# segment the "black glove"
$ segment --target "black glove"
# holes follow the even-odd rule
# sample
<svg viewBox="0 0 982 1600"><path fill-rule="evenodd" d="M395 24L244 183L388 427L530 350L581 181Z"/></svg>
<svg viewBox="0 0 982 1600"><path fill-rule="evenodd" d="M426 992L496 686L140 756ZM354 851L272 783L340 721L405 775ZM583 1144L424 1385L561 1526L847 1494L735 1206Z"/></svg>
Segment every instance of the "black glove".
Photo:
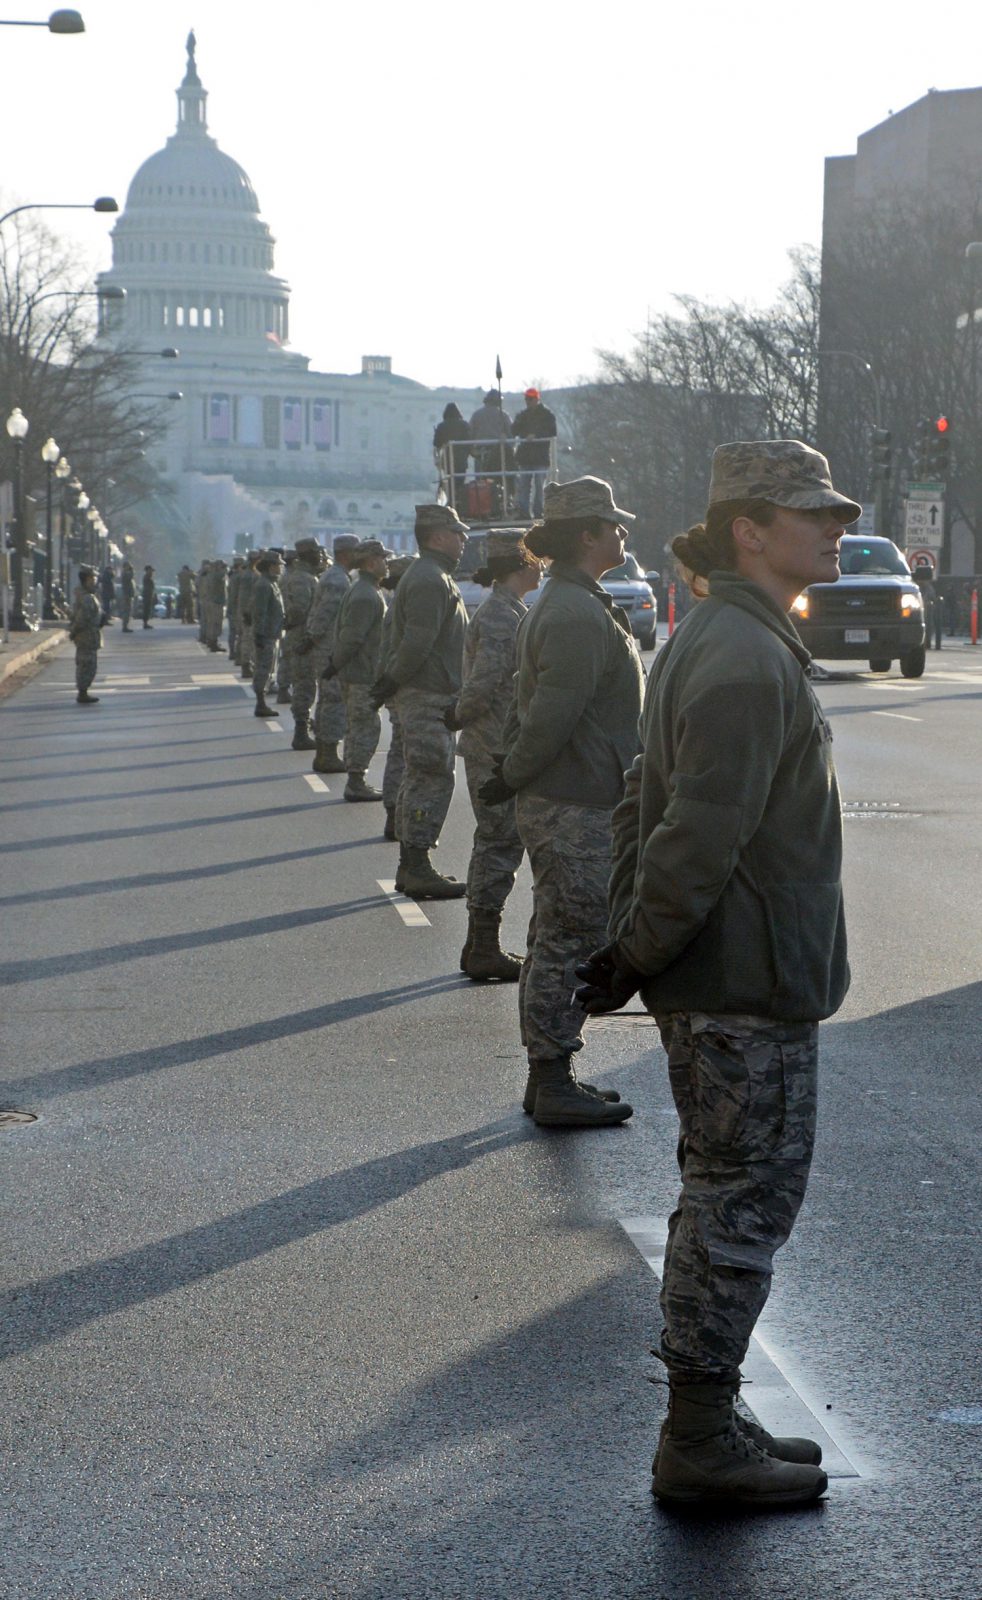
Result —
<svg viewBox="0 0 982 1600"><path fill-rule="evenodd" d="M383 675L373 684L370 696L371 703L375 709L379 709L383 703L392 698L399 687L397 683L387 675Z"/></svg>
<svg viewBox="0 0 982 1600"><path fill-rule="evenodd" d="M597 1015L620 1010L639 989L644 975L638 972L620 952L615 942L595 952L585 961L577 964L574 970L581 983L574 991L575 999L588 1014Z"/></svg>
<svg viewBox="0 0 982 1600"><path fill-rule="evenodd" d="M314 646L314 639L308 635L302 635L300 639L293 645L293 650L295 655L303 656L311 651Z"/></svg>
<svg viewBox="0 0 982 1600"><path fill-rule="evenodd" d="M251 626L253 620L252 615L243 612L242 617L243 623L247 626Z"/></svg>
<svg viewBox="0 0 982 1600"><path fill-rule="evenodd" d="M457 713L456 704L452 702L447 705L444 711L442 718L445 727L452 733L460 731L463 725L458 718Z"/></svg>
<svg viewBox="0 0 982 1600"><path fill-rule="evenodd" d="M504 779L502 770L504 757L496 757L493 764L493 776L485 781L478 789L478 796L485 804L493 806L504 804L518 792Z"/></svg>
<svg viewBox="0 0 982 1600"><path fill-rule="evenodd" d="M330 659L320 675L322 681L328 681L337 676L337 669L333 661Z"/></svg>
<svg viewBox="0 0 982 1600"><path fill-rule="evenodd" d="M261 650L265 648L266 641L264 636L254 635L254 644L257 651Z"/></svg>

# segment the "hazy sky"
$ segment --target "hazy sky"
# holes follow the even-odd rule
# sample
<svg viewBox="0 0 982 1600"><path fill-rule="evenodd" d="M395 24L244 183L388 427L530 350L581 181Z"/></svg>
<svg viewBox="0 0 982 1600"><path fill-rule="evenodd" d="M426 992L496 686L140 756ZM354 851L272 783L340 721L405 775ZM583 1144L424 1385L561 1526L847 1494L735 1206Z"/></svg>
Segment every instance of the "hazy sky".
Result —
<svg viewBox="0 0 982 1600"><path fill-rule="evenodd" d="M651 310L667 308L674 292L766 302L786 275L788 247L820 239L824 156L854 152L857 135L928 91L976 86L982 76L980 6L953 0L938 10L886 0L829 0L820 5L607 0L589 7L551 0L496 0L485 5L295 0L281 9L239 0L76 0L88 27L84 37L56 37L41 29L2 28L2 197L6 202L124 197L135 168L173 133L188 29L195 28L211 134L248 172L276 241L276 270L291 283L291 342L323 370L357 371L362 353L390 354L396 370L430 384L488 385L500 350L506 387L573 381L594 372L596 347L626 347ZM109 264L107 217L51 211L47 222L74 239L95 270ZM56 0L2 0L4 16L46 17Z"/></svg>

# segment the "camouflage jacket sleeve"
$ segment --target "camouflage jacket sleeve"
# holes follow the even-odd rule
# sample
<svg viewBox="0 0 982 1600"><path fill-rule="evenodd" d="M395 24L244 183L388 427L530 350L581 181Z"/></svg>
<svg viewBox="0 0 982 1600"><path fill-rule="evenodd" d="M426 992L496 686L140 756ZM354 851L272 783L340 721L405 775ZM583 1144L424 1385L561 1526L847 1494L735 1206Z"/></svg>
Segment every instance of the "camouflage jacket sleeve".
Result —
<svg viewBox="0 0 982 1600"><path fill-rule="evenodd" d="M612 871L608 889L609 909L609 931L612 938L617 938L622 927L626 926L630 912L634 889L640 830L640 797L643 763L643 756L639 755L625 775L625 790L623 799L613 812L612 821L613 834Z"/></svg>
<svg viewBox="0 0 982 1600"><path fill-rule="evenodd" d="M72 641L77 645L98 648L101 641L100 628L101 608L95 594L83 591L77 595L74 603L69 633Z"/></svg>
<svg viewBox="0 0 982 1600"><path fill-rule="evenodd" d="M347 575L342 568L333 566L327 569L319 579L306 622L306 628L310 636L321 643L331 643L333 639L338 612L349 587Z"/></svg>
<svg viewBox="0 0 982 1600"><path fill-rule="evenodd" d="M401 638L394 638L387 663L387 674L398 684L408 683L415 677L434 648L453 602L449 583L441 575L425 576L421 572L414 574L416 581L410 586L403 578L400 590L404 585Z"/></svg>
<svg viewBox="0 0 982 1600"><path fill-rule="evenodd" d="M289 630L305 627L317 591L317 580L314 574L306 568L299 570L295 568L290 574L284 586L285 627Z"/></svg>
<svg viewBox="0 0 982 1600"><path fill-rule="evenodd" d="M510 704L515 670L515 632L518 616L511 621L502 612L492 612L490 616L479 613L470 624L468 639L465 646L466 676L457 703L457 718L461 725L465 726L493 712L502 717Z"/></svg>
<svg viewBox="0 0 982 1600"><path fill-rule="evenodd" d="M379 632L384 611L384 602L378 590L366 581L356 580L344 597L338 614L332 658L335 668L340 672L369 645L372 635Z"/></svg>

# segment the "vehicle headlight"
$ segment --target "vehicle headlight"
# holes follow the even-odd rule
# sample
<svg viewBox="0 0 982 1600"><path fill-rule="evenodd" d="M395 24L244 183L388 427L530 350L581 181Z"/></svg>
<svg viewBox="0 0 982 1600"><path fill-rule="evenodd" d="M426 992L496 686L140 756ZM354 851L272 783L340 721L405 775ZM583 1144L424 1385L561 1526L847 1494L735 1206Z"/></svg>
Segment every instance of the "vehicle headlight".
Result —
<svg viewBox="0 0 982 1600"><path fill-rule="evenodd" d="M904 591L901 598L901 607L903 616L910 616L912 613L923 609L923 598L920 591Z"/></svg>
<svg viewBox="0 0 982 1600"><path fill-rule="evenodd" d="M810 602L807 592L803 592L793 601L791 609L793 613L802 618L808 618Z"/></svg>

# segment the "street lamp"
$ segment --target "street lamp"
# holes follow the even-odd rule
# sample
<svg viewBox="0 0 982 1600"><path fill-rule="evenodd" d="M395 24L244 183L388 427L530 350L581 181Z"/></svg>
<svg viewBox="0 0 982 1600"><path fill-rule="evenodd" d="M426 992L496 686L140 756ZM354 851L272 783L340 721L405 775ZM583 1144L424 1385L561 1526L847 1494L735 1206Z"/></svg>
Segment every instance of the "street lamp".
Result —
<svg viewBox="0 0 982 1600"><path fill-rule="evenodd" d="M42 446L40 454L46 468L46 560L44 590L43 618L47 621L55 620L52 601L53 557L52 501L54 468L61 458L60 448L53 437L49 437Z"/></svg>
<svg viewBox="0 0 982 1600"><path fill-rule="evenodd" d="M42 202L26 203L10 209L0 217L0 226L11 217L23 211L30 209L81 209L92 210L99 213L116 213L119 209L118 203L113 197L101 196L91 203L64 203Z"/></svg>
<svg viewBox="0 0 982 1600"><path fill-rule="evenodd" d="M67 594L66 543L65 523L68 508L67 503L68 480L72 470L68 460L62 455L54 469L54 475L58 479L62 489L61 502L59 514L59 552L58 571L63 597Z"/></svg>
<svg viewBox="0 0 982 1600"><path fill-rule="evenodd" d="M84 22L80 13L74 10L60 9L53 12L46 21L0 19L0 26L16 26L43 27L56 34L76 34L85 32Z"/></svg>
<svg viewBox="0 0 982 1600"><path fill-rule="evenodd" d="M15 631L29 631L29 626L23 610L23 561L25 550L23 519L23 491L22 456L25 438L29 430L29 422L19 407L15 407L7 418L6 429L14 448L14 539L13 562L13 608L9 626Z"/></svg>

